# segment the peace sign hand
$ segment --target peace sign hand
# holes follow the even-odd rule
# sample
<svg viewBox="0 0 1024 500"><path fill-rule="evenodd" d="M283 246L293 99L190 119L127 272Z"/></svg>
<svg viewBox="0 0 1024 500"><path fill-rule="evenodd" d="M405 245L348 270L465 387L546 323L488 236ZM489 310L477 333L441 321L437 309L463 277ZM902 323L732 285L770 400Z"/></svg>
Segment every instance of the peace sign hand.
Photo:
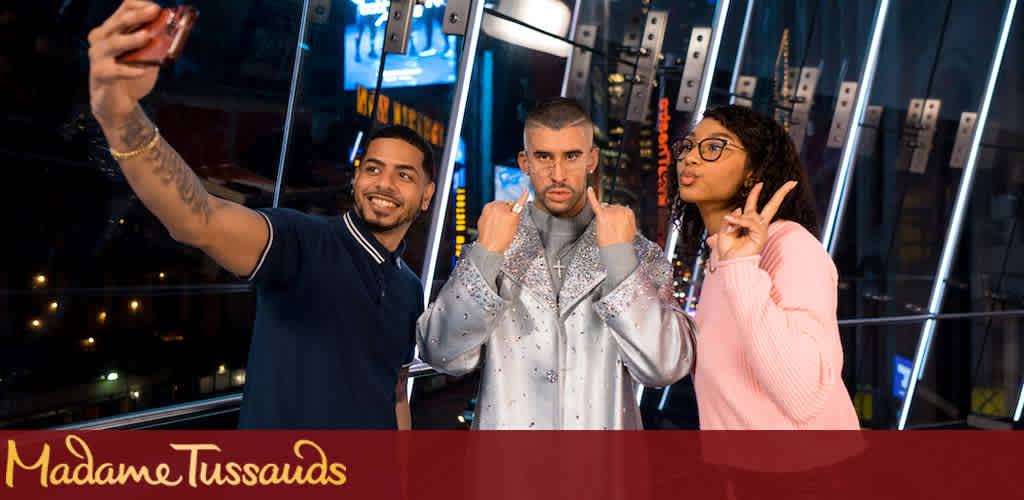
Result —
<svg viewBox="0 0 1024 500"><path fill-rule="evenodd" d="M742 210L738 208L726 216L718 234L717 249L721 260L742 258L760 254L767 240L767 229L786 196L797 184L797 181L789 181L778 190L758 214L757 203L764 183L758 183L751 191L747 198L746 205Z"/></svg>

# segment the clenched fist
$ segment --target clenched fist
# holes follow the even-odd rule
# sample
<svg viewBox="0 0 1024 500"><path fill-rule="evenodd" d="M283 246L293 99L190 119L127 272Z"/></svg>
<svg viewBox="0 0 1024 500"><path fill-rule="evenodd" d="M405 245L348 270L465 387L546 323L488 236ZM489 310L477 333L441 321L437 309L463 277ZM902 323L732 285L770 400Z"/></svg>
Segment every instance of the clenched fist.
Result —
<svg viewBox="0 0 1024 500"><path fill-rule="evenodd" d="M526 189L513 207L502 201L493 201L484 206L478 224L479 237L476 243L492 253L504 253L511 244L516 232L520 219L520 213L529 196L530 190Z"/></svg>
<svg viewBox="0 0 1024 500"><path fill-rule="evenodd" d="M631 243L634 239L637 232L635 216L632 210L627 207L619 205L603 205L599 203L592 188L588 188L587 193L588 199L595 214L596 224L596 238L599 249L621 243Z"/></svg>
<svg viewBox="0 0 1024 500"><path fill-rule="evenodd" d="M120 63L115 60L119 55L144 46L151 40L153 34L147 30L133 31L156 18L160 12L160 7L154 3L137 0L125 0L110 18L89 33L89 85L91 110L103 127L116 127L133 112L139 100L153 90L160 68L153 66L138 66Z"/></svg>

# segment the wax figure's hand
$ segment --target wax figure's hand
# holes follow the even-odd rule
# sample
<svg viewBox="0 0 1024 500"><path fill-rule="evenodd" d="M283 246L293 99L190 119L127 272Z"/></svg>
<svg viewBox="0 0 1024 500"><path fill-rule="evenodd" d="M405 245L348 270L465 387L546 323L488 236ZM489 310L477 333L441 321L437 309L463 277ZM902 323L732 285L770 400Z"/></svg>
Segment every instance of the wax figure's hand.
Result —
<svg viewBox="0 0 1024 500"><path fill-rule="evenodd" d="M719 231L717 245L719 255L722 260L759 255L767 240L768 227L788 193L797 185L797 181L789 181L776 192L761 211L757 212L757 202L764 183L759 183L752 189L742 210L738 208L730 214L726 215Z"/></svg>
<svg viewBox="0 0 1024 500"><path fill-rule="evenodd" d="M88 38L90 104L93 113L101 125L117 127L133 112L139 100L151 92L158 76L159 67L123 64L116 61L116 57L124 53L145 46L153 36L149 30L132 31L153 20L160 14L160 7L154 3L137 0L125 0L110 18L89 33Z"/></svg>
<svg viewBox="0 0 1024 500"><path fill-rule="evenodd" d="M587 197L595 214L596 224L596 238L599 249L621 243L631 243L634 239L637 232L634 212L630 208L619 205L600 204L592 188L587 188Z"/></svg>
<svg viewBox="0 0 1024 500"><path fill-rule="evenodd" d="M507 250L514 238L520 219L520 214L528 199L530 191L526 189L518 201L512 204L502 201L493 201L484 206L478 222L479 235L477 243L485 249L493 253L503 253Z"/></svg>

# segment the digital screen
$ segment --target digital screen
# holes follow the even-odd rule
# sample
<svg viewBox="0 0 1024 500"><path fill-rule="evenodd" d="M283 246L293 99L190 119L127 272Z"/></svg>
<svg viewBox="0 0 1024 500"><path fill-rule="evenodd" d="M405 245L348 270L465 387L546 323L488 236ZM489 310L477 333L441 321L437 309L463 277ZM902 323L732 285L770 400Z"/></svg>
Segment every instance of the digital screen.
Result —
<svg viewBox="0 0 1024 500"><path fill-rule="evenodd" d="M410 38L406 54L388 54L381 85L385 88L454 83L456 79L456 63L455 59L456 37L442 33L442 24L444 12L444 0L428 0L423 4L415 6ZM344 90L354 90L357 85L372 89L376 87L385 33L385 24L389 0L349 0L356 8L355 24L346 25L344 32Z"/></svg>
<svg viewBox="0 0 1024 500"><path fill-rule="evenodd" d="M495 166L495 194L494 199L498 201L517 201L524 191L530 189L530 178L517 167ZM533 194L531 193L529 200L533 200Z"/></svg>
<svg viewBox="0 0 1024 500"><path fill-rule="evenodd" d="M901 399L905 397L908 389L913 367L913 361L898 355L893 355L893 396Z"/></svg>
<svg viewBox="0 0 1024 500"><path fill-rule="evenodd" d="M453 172L452 181L452 188L453 192L459 189L462 189L466 187L466 168L460 168Z"/></svg>

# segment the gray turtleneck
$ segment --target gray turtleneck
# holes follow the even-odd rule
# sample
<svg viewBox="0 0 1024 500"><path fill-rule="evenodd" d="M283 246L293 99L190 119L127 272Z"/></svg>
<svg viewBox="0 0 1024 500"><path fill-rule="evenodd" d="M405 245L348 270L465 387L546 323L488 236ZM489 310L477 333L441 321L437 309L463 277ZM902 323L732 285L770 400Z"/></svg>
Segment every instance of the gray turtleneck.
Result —
<svg viewBox="0 0 1024 500"><path fill-rule="evenodd" d="M534 204L530 204L527 210L539 232L544 248L554 292L557 297L565 277L565 272L582 239L582 235L594 217L594 213L588 203L576 216L562 218L553 216L538 208ZM606 267L607 273L603 288L605 294L609 293L635 270L639 263L634 251L632 242L615 244L598 250L602 264ZM478 245L473 245L467 256L482 274L486 282L492 286L494 291L498 292L497 279L504 263L504 255L491 252ZM558 268L563 266L562 273L558 273Z"/></svg>

